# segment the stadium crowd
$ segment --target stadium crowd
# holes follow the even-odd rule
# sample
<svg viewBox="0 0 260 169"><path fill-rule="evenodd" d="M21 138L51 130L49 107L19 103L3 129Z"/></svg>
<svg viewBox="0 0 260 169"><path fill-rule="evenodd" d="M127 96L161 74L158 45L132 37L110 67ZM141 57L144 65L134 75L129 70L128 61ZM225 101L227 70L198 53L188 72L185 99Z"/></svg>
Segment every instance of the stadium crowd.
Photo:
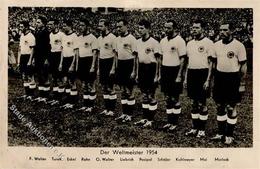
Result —
<svg viewBox="0 0 260 169"><path fill-rule="evenodd" d="M139 9L112 13L105 15L98 12L94 13L84 8L24 8L14 7L9 9L9 35L11 40L18 41L20 34L18 30L20 21L27 19L31 21L31 28L35 29L36 18L41 15L45 15L47 19L54 18L59 20L61 25L63 20L69 18L74 21L75 28L80 18L87 18L93 24L93 28L97 28L98 19L103 18L111 22L110 28L114 34L117 34L115 24L118 19L123 18L129 21L130 29L130 33L134 34L138 39L137 27L137 23L144 18L152 22L152 35L158 40L162 39L165 35L163 28L163 24L167 19L172 18L179 24L179 30L181 35L187 43L191 38L191 20L198 19L205 20L208 24L206 30L207 35L211 40L216 41L219 39L218 34L219 24L223 21L232 21L236 28L234 34L238 40L244 43L247 48L251 48L253 40L253 26L252 9L236 9L238 8L230 9L208 9L176 8L164 8L160 9L156 8L144 11ZM92 30L93 34L98 35L97 30Z"/></svg>

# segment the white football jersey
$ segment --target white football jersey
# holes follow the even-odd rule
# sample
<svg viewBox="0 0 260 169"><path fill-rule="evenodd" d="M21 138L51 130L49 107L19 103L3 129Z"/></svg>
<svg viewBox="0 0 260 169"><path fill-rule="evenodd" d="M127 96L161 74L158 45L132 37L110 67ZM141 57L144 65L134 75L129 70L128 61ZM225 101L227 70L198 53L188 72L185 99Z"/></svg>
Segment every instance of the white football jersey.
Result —
<svg viewBox="0 0 260 169"><path fill-rule="evenodd" d="M93 50L96 49L97 49L97 39L94 35L90 33L91 34L85 35L86 36L81 35L78 37L77 38L77 45L76 45L79 50L79 57L86 57L93 56Z"/></svg>
<svg viewBox="0 0 260 169"><path fill-rule="evenodd" d="M223 72L238 72L240 68L240 66L239 62L248 60L247 59L246 56L246 51L245 47L242 43L235 39L234 39L228 44L223 44L222 40L219 41L214 44L214 53L213 57L217 58L217 70Z"/></svg>
<svg viewBox="0 0 260 169"><path fill-rule="evenodd" d="M50 38L51 52L61 52L62 50L62 41L64 34L64 33L59 31L56 33L51 32L50 34Z"/></svg>
<svg viewBox="0 0 260 169"><path fill-rule="evenodd" d="M172 39L168 40L168 38L166 37L162 39L160 43L161 47L161 52L163 56L162 57L162 65L167 66L176 66L180 65L180 57L186 55L186 44L184 40L181 36L178 35Z"/></svg>
<svg viewBox="0 0 260 169"><path fill-rule="evenodd" d="M148 64L152 62L156 63L156 59L154 55L156 53L160 53L160 46L159 42L154 39L155 38L150 37L148 40L144 41L141 39L137 40L137 46L138 58L140 63L144 63Z"/></svg>
<svg viewBox="0 0 260 169"><path fill-rule="evenodd" d="M21 51L20 51L22 55L31 54L32 51L32 47L35 46L35 39L34 35L30 32L25 35L23 34L21 35L19 44Z"/></svg>
<svg viewBox="0 0 260 169"><path fill-rule="evenodd" d="M76 41L77 35L74 33L72 33L68 35L65 34L63 37L62 42L62 53L64 57L70 57L75 55L74 50L76 47Z"/></svg>
<svg viewBox="0 0 260 169"><path fill-rule="evenodd" d="M196 40L194 39L187 43L187 55L189 59L188 69L202 69L209 68L209 64L208 59L209 56L213 56L214 46L214 42L209 39L205 37L204 38L200 40Z"/></svg>
<svg viewBox="0 0 260 169"><path fill-rule="evenodd" d="M101 35L98 39L98 48L100 52L99 58L100 57L102 59L111 58L115 56L114 54L114 50L116 50L116 36L111 33L110 33L103 37Z"/></svg>
<svg viewBox="0 0 260 169"><path fill-rule="evenodd" d="M137 50L136 47L136 42L137 42L134 36L130 34L127 35L123 37L121 36L120 35L117 39L116 48L117 53L118 51L118 59L121 60L133 59L134 58L133 53L133 52Z"/></svg>

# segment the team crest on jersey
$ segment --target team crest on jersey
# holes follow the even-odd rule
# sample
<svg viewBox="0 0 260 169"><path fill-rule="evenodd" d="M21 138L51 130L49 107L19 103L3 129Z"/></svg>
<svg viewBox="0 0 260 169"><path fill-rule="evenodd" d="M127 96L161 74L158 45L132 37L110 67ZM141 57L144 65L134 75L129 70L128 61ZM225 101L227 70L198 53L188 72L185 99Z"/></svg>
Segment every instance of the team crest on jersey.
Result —
<svg viewBox="0 0 260 169"><path fill-rule="evenodd" d="M204 49L205 50L203 46L200 46L198 49L198 51L202 53L203 51L204 53Z"/></svg>
<svg viewBox="0 0 260 169"><path fill-rule="evenodd" d="M67 46L71 46L71 42L67 42Z"/></svg>
<svg viewBox="0 0 260 169"><path fill-rule="evenodd" d="M59 40L57 39L53 42L57 45L59 42Z"/></svg>
<svg viewBox="0 0 260 169"><path fill-rule="evenodd" d="M146 54L148 54L152 52L153 50L150 48L146 48L145 51Z"/></svg>
<svg viewBox="0 0 260 169"><path fill-rule="evenodd" d="M227 54L227 57L231 59L232 58L233 58L235 54L234 53L233 51L229 51Z"/></svg>
<svg viewBox="0 0 260 169"><path fill-rule="evenodd" d="M130 44L123 44L124 49L129 49L130 48Z"/></svg>
<svg viewBox="0 0 260 169"><path fill-rule="evenodd" d="M89 43L86 42L85 45L86 49L87 48L89 47Z"/></svg>
<svg viewBox="0 0 260 169"><path fill-rule="evenodd" d="M107 43L105 43L104 46L105 49L108 49L109 48L109 44Z"/></svg>
<svg viewBox="0 0 260 169"><path fill-rule="evenodd" d="M176 47L172 46L174 47L171 47L171 51L174 52L176 51Z"/></svg>
<svg viewBox="0 0 260 169"><path fill-rule="evenodd" d="M28 41L23 42L25 43L26 46L28 43Z"/></svg>

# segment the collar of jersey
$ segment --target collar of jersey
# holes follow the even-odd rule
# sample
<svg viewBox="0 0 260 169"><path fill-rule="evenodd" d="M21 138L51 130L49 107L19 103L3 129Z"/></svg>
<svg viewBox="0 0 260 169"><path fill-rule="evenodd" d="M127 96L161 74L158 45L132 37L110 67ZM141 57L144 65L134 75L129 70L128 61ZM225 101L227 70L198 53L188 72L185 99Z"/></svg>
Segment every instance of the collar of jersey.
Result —
<svg viewBox="0 0 260 169"><path fill-rule="evenodd" d="M122 37L126 37L131 33L128 32L127 34L122 36L123 35L119 35Z"/></svg>
<svg viewBox="0 0 260 169"><path fill-rule="evenodd" d="M65 35L68 35L66 36L73 34L75 32L72 31L71 33Z"/></svg>
<svg viewBox="0 0 260 169"><path fill-rule="evenodd" d="M231 43L232 41L233 43L234 37L232 37L231 41L230 41L227 43L223 43L223 39L222 42L223 44L227 45Z"/></svg>
<svg viewBox="0 0 260 169"><path fill-rule="evenodd" d="M101 33L101 36L103 38L109 35L111 32L109 32L105 35L103 37Z"/></svg>
<svg viewBox="0 0 260 169"><path fill-rule="evenodd" d="M31 32L29 31L25 34L23 35L25 36Z"/></svg>
<svg viewBox="0 0 260 169"><path fill-rule="evenodd" d="M54 33L53 31L52 34L58 34L59 32L58 30L57 32Z"/></svg>
<svg viewBox="0 0 260 169"><path fill-rule="evenodd" d="M141 38L142 42L144 42L148 41L151 37L150 35L147 39L143 40L143 38Z"/></svg>
<svg viewBox="0 0 260 169"><path fill-rule="evenodd" d="M205 37L206 36L201 37L203 38L197 39L194 38L195 41L200 41L204 39Z"/></svg>
<svg viewBox="0 0 260 169"><path fill-rule="evenodd" d="M84 36L82 37L90 35L92 33L90 32L86 33L87 34L83 33L82 35Z"/></svg>
<svg viewBox="0 0 260 169"><path fill-rule="evenodd" d="M177 33L176 35L169 39L168 40L168 36L165 38L169 41L177 37L178 35Z"/></svg>

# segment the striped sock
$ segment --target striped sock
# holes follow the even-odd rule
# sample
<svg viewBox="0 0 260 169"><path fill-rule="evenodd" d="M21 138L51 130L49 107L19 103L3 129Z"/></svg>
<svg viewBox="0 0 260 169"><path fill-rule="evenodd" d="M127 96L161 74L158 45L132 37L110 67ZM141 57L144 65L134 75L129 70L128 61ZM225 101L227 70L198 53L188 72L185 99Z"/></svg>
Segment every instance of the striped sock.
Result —
<svg viewBox="0 0 260 169"><path fill-rule="evenodd" d="M117 95L115 93L111 93L109 96L109 101L108 99L109 105L110 105L108 110L113 111L114 113L116 105Z"/></svg>
<svg viewBox="0 0 260 169"><path fill-rule="evenodd" d="M157 105L157 101L152 101L154 102L150 102L149 106L148 119L149 121L153 121L154 119L155 113L156 115Z"/></svg>
<svg viewBox="0 0 260 169"><path fill-rule="evenodd" d="M206 127L206 123L208 118L208 112L206 109L205 111L201 111L201 113L199 115L199 121L200 125L199 126L199 130L200 130L204 131Z"/></svg>
<svg viewBox="0 0 260 169"><path fill-rule="evenodd" d="M93 108L95 104L95 102L97 95L96 97L96 92L94 91L92 92L90 92L89 99L89 107Z"/></svg>
<svg viewBox="0 0 260 169"><path fill-rule="evenodd" d="M131 116L133 115L133 111L135 106L135 101L136 103L135 98L128 98L127 101L127 110L129 110L125 113Z"/></svg>

